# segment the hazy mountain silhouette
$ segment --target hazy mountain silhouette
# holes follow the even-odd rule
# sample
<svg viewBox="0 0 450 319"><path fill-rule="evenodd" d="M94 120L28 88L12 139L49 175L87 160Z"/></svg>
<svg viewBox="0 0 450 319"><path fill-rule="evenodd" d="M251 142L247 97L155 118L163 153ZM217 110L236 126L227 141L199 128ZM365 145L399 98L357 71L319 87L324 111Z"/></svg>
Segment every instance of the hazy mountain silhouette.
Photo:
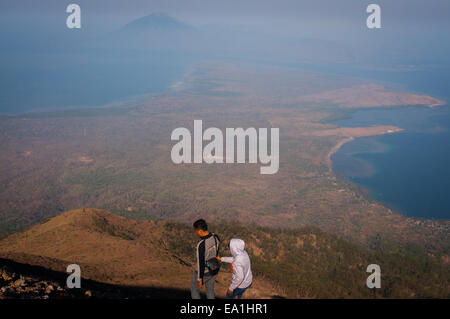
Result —
<svg viewBox="0 0 450 319"><path fill-rule="evenodd" d="M98 47L108 47L126 51L131 50L160 51L175 51L179 53L198 46L198 42L199 34L195 28L179 21L176 19L164 13L153 13L132 21L121 28L99 39L99 43L94 44Z"/></svg>
<svg viewBox="0 0 450 319"><path fill-rule="evenodd" d="M95 44L101 47L109 47L122 50L169 51L179 54L193 54L198 57L205 58L224 58L252 60L258 61L267 59L277 61L283 60L294 61L334 61L345 62L352 61L354 57L345 46L330 41L290 37L282 37L249 27L238 27L208 26L196 28L180 21L165 13L153 13L132 21L118 30L109 34Z"/></svg>
<svg viewBox="0 0 450 319"><path fill-rule="evenodd" d="M133 21L124 26L121 30L124 31L131 31L133 32L138 31L142 31L157 30L166 32L169 31L185 31L189 30L192 31L196 29L193 27L179 21L165 13L153 13Z"/></svg>

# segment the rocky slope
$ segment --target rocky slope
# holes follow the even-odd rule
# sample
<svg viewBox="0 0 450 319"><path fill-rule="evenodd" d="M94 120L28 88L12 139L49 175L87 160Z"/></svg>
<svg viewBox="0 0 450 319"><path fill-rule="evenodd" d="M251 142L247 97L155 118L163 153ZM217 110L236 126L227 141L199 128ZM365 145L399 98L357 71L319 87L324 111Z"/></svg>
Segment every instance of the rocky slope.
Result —
<svg viewBox="0 0 450 319"><path fill-rule="evenodd" d="M28 271L24 271L23 267L14 267L10 261L4 260L0 260L1 269L0 270L0 299L14 298L33 299L65 298L86 297L92 296L92 292L88 290L81 291L68 289L62 282L48 276L43 276L35 273L31 273Z"/></svg>

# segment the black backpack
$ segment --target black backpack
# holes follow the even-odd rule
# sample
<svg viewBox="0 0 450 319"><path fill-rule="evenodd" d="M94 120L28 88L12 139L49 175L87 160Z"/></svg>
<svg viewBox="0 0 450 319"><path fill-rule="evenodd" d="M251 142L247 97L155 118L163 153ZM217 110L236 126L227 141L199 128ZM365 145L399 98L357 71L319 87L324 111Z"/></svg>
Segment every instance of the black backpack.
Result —
<svg viewBox="0 0 450 319"><path fill-rule="evenodd" d="M210 274L213 276L218 274L220 270L221 264L221 262L215 257L212 258L206 261L206 266L208 269ZM217 244L216 236L217 235L213 234L216 248L216 256L218 255L219 251L219 247Z"/></svg>

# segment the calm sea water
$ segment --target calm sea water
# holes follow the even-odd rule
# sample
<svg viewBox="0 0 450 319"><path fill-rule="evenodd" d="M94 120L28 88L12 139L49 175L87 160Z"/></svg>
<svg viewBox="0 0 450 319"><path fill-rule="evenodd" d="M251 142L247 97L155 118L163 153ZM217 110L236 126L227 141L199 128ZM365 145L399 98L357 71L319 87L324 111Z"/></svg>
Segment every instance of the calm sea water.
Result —
<svg viewBox="0 0 450 319"><path fill-rule="evenodd" d="M346 144L332 157L333 169L336 173L368 190L370 196L395 210L408 216L438 219L450 219L450 65L444 64L423 66L414 71L370 71L338 67L332 71L338 74L376 80L386 85L393 84L396 88L433 96L446 100L448 105L434 108L405 106L393 108L357 110L348 118L333 122L335 125L351 127L377 125L393 125L403 128L403 132L393 134L357 139Z"/></svg>
<svg viewBox="0 0 450 319"><path fill-rule="evenodd" d="M346 144L332 157L333 169L336 173L368 190L371 197L408 216L441 219L450 219L450 106L433 108L421 107L404 107L385 109L360 110L352 114L350 118L333 122L340 126L363 126L384 124L395 125L405 129L404 132L380 136L357 139Z"/></svg>
<svg viewBox="0 0 450 319"><path fill-rule="evenodd" d="M46 52L42 54L30 54L22 55L18 54L0 55L3 59L1 63L0 84L2 88L0 96L0 113L15 113L39 109L49 109L69 107L82 107L97 106L151 93L157 93L169 90L170 86L182 76L191 62L191 59L180 54L158 53L132 53L122 54L122 52L96 52L92 50L87 54L82 53L70 54L59 54Z"/></svg>

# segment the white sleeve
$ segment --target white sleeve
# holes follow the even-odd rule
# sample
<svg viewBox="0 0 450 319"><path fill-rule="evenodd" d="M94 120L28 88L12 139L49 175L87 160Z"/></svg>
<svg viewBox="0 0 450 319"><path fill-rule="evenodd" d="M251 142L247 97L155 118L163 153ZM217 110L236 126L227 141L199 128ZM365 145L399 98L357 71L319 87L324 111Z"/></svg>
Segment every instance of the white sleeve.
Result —
<svg viewBox="0 0 450 319"><path fill-rule="evenodd" d="M234 257L221 257L221 262L230 263L232 263L234 259L232 258Z"/></svg>
<svg viewBox="0 0 450 319"><path fill-rule="evenodd" d="M233 291L234 289L238 288L241 283L243 282L244 278L244 271L242 266L238 265L234 267L234 269L232 277L232 282L229 287L229 290Z"/></svg>

